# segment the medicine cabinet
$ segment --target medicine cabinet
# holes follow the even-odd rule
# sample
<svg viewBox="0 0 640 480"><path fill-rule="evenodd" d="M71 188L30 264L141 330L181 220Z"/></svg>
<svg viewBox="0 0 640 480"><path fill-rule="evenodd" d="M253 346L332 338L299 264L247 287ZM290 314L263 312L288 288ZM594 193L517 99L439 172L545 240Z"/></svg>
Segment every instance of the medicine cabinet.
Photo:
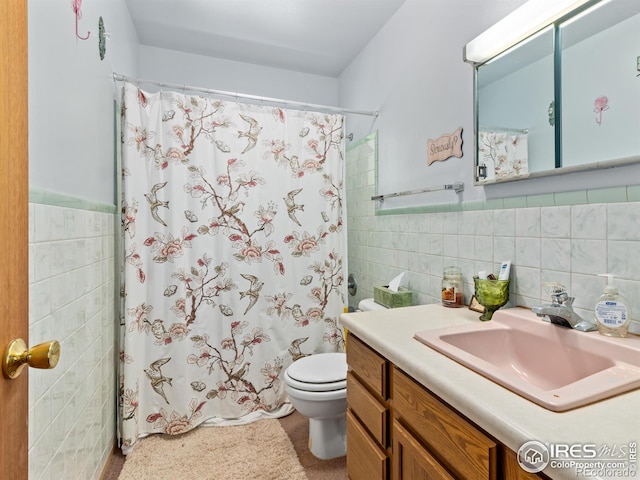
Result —
<svg viewBox="0 0 640 480"><path fill-rule="evenodd" d="M550 23L540 25L538 29L526 38L487 59L478 60L467 57L471 43L465 47L465 60L474 65L475 182L479 185L635 163L640 163L640 0L593 0L564 12Z"/></svg>

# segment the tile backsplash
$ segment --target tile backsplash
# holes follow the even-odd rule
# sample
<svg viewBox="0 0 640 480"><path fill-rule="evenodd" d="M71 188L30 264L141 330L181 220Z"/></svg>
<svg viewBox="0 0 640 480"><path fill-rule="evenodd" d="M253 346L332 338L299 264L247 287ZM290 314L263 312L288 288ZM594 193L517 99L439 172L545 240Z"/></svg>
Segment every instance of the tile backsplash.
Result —
<svg viewBox="0 0 640 480"><path fill-rule="evenodd" d="M114 307L114 235L115 207L89 210L78 202L72 207L33 203L33 194L29 209L29 291L30 345L53 339L61 343L61 359L54 371L29 370L29 476L30 480L59 479L98 479L115 442L115 339L116 317Z"/></svg>
<svg viewBox="0 0 640 480"><path fill-rule="evenodd" d="M401 272L407 272L409 287L414 291L414 302L418 304L441 302L441 283L443 266L456 265L462 268L465 284L465 302L469 304L473 291L473 276L480 270L496 273L502 260L512 260L510 306L516 305L529 307L550 301L543 284L550 282L559 282L565 285L570 295L575 297L574 307L582 317L593 319L593 307L607 282L599 273L614 273L620 291L630 303L634 320L640 320L640 230L640 204L637 186L469 203L403 209L392 212L376 212L377 202L370 199L375 193L375 152L363 143L348 149L346 170L348 253L348 273L355 275L358 288L357 295L349 297L349 305L355 308L361 299L372 297L373 285L386 285L390 279Z"/></svg>

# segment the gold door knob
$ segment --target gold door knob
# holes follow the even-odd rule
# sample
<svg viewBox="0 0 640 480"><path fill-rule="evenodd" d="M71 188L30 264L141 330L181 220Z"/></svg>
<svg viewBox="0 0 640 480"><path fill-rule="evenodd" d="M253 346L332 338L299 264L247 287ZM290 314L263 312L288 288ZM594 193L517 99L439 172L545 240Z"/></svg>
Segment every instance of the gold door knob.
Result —
<svg viewBox="0 0 640 480"><path fill-rule="evenodd" d="M34 368L45 369L51 369L56 367L60 356L60 345L58 341L54 340L42 343L28 349L26 344L23 339L18 338L10 342L6 348L2 360L2 369L5 376L10 379L16 379L21 373L26 364Z"/></svg>

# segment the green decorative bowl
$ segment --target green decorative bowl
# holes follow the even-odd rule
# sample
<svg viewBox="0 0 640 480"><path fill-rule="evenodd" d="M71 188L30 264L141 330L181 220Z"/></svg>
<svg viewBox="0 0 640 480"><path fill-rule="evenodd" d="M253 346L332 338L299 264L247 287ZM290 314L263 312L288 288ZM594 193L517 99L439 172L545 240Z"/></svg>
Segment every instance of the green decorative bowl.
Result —
<svg viewBox="0 0 640 480"><path fill-rule="evenodd" d="M485 307L485 311L480 317L481 322L491 320L493 313L508 302L509 298L509 280L482 280L477 277L474 277L476 301Z"/></svg>

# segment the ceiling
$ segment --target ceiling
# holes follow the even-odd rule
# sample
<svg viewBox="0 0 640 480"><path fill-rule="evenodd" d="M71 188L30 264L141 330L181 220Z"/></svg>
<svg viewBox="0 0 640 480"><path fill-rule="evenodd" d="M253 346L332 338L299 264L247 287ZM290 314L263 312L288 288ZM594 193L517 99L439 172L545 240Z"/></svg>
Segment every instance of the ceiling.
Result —
<svg viewBox="0 0 640 480"><path fill-rule="evenodd" d="M337 77L406 0L126 0L141 44L225 59L333 77Z"/></svg>

